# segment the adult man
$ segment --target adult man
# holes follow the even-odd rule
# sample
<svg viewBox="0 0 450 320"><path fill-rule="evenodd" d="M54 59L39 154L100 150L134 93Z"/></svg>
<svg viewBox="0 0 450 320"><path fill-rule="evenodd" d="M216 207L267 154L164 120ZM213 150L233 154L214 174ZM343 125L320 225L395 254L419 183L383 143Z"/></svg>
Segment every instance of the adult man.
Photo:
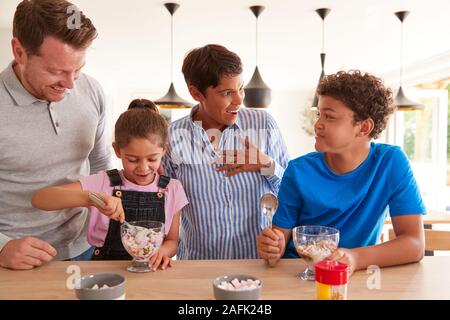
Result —
<svg viewBox="0 0 450 320"><path fill-rule="evenodd" d="M165 160L164 167L167 173L181 181L188 197L189 203L182 212L179 248L177 254L178 259L242 259L257 258L256 238L264 224L259 206L259 199L266 192L278 193L278 187L288 160L286 146L274 119L264 111L241 108L243 97L242 62L236 54L219 45L209 45L192 50L185 58L182 70L191 95L199 103L193 109L190 115L170 124L170 138L171 150Z"/></svg>
<svg viewBox="0 0 450 320"><path fill-rule="evenodd" d="M14 15L12 47L14 60L0 75L0 266L13 269L31 269L53 259L66 259L89 256L89 246L85 235L87 211L80 208L73 208L57 214L47 214L33 208L30 202L32 193L45 186L75 181L79 177L110 167L110 154L105 133L105 103L102 89L96 81L80 72L85 63L86 51L97 35L96 29L88 18L70 3L64 0L24 0L18 6Z"/></svg>

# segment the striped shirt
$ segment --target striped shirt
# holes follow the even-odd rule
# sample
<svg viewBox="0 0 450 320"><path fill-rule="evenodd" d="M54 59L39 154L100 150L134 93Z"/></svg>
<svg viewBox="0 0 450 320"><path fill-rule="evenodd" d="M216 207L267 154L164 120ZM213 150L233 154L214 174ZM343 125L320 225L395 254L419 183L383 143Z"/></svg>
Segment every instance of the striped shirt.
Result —
<svg viewBox="0 0 450 320"><path fill-rule="evenodd" d="M281 179L288 162L287 148L274 119L266 111L241 108L236 122L221 133L218 148L215 150L208 137L207 132L197 123L193 122L192 117L198 107L194 107L190 115L170 124L170 150L164 159L164 167L168 175L181 181L190 203L182 209L180 232L180 242L177 254L178 259L245 259L258 258L256 243L256 237L267 224L259 207L259 198L268 191L277 194ZM219 156L218 150L238 150L244 147L240 137L246 137L263 152L274 160L275 165L274 172L270 175L264 175L259 172L244 172L231 177L225 177L224 173L214 170L219 165L211 163Z"/></svg>

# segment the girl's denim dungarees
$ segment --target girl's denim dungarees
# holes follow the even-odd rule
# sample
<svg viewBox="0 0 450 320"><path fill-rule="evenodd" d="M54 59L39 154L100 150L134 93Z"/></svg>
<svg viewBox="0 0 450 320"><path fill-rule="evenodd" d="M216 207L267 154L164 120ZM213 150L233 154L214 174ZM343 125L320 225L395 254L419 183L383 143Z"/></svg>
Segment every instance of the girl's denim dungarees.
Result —
<svg viewBox="0 0 450 320"><path fill-rule="evenodd" d="M122 206L125 213L126 222L149 220L165 223L165 203L164 190L157 192L145 192L121 190L123 183L121 178L117 169L107 171L107 173L112 187L114 187L113 192L113 196L121 198ZM126 251L122 245L120 228L121 224L117 221L111 219L103 247L96 247L91 260L131 260L132 258ZM170 181L169 177L161 175L158 182L158 189L166 189Z"/></svg>

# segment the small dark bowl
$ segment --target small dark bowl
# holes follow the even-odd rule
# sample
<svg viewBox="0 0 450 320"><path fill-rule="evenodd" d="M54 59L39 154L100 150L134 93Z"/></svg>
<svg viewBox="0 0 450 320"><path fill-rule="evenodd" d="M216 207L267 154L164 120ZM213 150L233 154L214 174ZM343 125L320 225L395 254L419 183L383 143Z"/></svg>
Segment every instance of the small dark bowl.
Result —
<svg viewBox="0 0 450 320"><path fill-rule="evenodd" d="M261 280L259 286L253 289L236 291L226 290L218 287L223 281L230 282L235 279L238 279L239 281L251 279L252 280L260 280L254 276L246 275L227 275L216 278L213 282L214 297L218 300L256 300L260 299L261 295L262 284Z"/></svg>
<svg viewBox="0 0 450 320"><path fill-rule="evenodd" d="M75 289L77 298L81 300L121 300L125 299L125 279L122 275L111 273L98 273L81 277L76 284L76 289ZM99 288L97 289L92 289L96 284ZM101 289L106 284L108 288Z"/></svg>

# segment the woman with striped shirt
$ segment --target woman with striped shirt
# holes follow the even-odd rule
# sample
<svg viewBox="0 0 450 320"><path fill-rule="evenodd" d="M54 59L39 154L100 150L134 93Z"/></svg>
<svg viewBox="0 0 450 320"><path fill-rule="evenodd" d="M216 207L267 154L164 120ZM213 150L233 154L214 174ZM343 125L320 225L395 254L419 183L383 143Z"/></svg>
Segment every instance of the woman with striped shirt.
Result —
<svg viewBox="0 0 450 320"><path fill-rule="evenodd" d="M171 147L164 160L164 167L168 175L182 182L190 204L183 209L180 231L180 242L177 254L179 259L241 259L258 258L256 243L256 238L265 224L259 208L259 199L265 193L270 191L276 194L283 174L288 162L288 156L285 143L273 118L265 111L245 108L241 106L244 96L241 60L236 54L219 45L208 45L190 51L184 60L182 70L192 98L198 102L189 115L170 124L170 143Z"/></svg>

